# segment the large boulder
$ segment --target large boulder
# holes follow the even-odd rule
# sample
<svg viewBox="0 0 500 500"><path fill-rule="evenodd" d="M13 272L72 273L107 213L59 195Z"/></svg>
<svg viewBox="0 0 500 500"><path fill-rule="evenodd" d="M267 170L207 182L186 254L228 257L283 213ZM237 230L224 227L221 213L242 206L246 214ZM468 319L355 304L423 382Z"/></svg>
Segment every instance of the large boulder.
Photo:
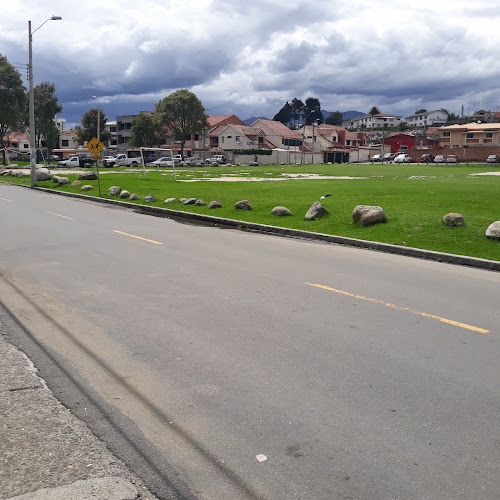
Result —
<svg viewBox="0 0 500 500"><path fill-rule="evenodd" d="M96 173L92 171L87 171L89 172L82 172L80 173L78 178L81 180L95 180L97 179L97 175Z"/></svg>
<svg viewBox="0 0 500 500"><path fill-rule="evenodd" d="M59 177L58 185L65 185L70 183L70 182L69 178L65 177Z"/></svg>
<svg viewBox="0 0 500 500"><path fill-rule="evenodd" d="M271 215L280 216L290 216L292 215L291 211L287 208L283 206L277 206L272 209Z"/></svg>
<svg viewBox="0 0 500 500"><path fill-rule="evenodd" d="M185 205L189 205L196 204L194 203L198 200L195 198L186 198L188 199L183 199L185 200L181 202Z"/></svg>
<svg viewBox="0 0 500 500"><path fill-rule="evenodd" d="M500 240L500 221L495 221L486 229L485 236L491 239Z"/></svg>
<svg viewBox="0 0 500 500"><path fill-rule="evenodd" d="M247 200L241 200L235 203L235 209L240 210L246 210L250 211L253 210L253 209L249 201Z"/></svg>
<svg viewBox="0 0 500 500"><path fill-rule="evenodd" d="M89 191L93 189L93 186L91 185L83 185L80 190L83 191Z"/></svg>
<svg viewBox="0 0 500 500"><path fill-rule="evenodd" d="M132 193L129 197L130 200L138 200L140 199L138 195L136 193Z"/></svg>
<svg viewBox="0 0 500 500"><path fill-rule="evenodd" d="M444 216L443 216L442 220L443 224L444 224L451 227L461 227L465 226L465 222L462 215L458 213L449 213Z"/></svg>
<svg viewBox="0 0 500 500"><path fill-rule="evenodd" d="M52 178L52 181L55 183L59 183L59 181L60 177L56 175L55 174Z"/></svg>
<svg viewBox="0 0 500 500"><path fill-rule="evenodd" d="M195 205L198 206L204 206L206 205L205 201L201 199L197 199L195 202Z"/></svg>
<svg viewBox="0 0 500 500"><path fill-rule="evenodd" d="M219 202L214 200L209 203L208 206L209 209L222 208L222 204Z"/></svg>
<svg viewBox="0 0 500 500"><path fill-rule="evenodd" d="M171 204L175 202L176 200L177 199L173 197L169 197L171 198L168 198L164 200L164 204Z"/></svg>
<svg viewBox="0 0 500 500"><path fill-rule="evenodd" d="M77 180L76 180L70 185L74 186L78 186L82 184L81 181Z"/></svg>
<svg viewBox="0 0 500 500"><path fill-rule="evenodd" d="M384 223L388 221L385 213L383 209L378 206L359 205L354 208L352 215L354 222L361 225L365 227L380 223Z"/></svg>
<svg viewBox="0 0 500 500"><path fill-rule="evenodd" d="M130 192L126 190L122 190L120 193L119 197L123 199L131 197L130 196Z"/></svg>
<svg viewBox="0 0 500 500"><path fill-rule="evenodd" d="M121 191L121 187L117 186L111 186L109 189L109 196L116 196L120 194L122 190Z"/></svg>
<svg viewBox="0 0 500 500"><path fill-rule="evenodd" d="M152 202L154 200L154 196L151 194L149 194L145 196L144 201L148 203Z"/></svg>
<svg viewBox="0 0 500 500"><path fill-rule="evenodd" d="M36 169L36 180L39 181L43 181L50 180L52 176L51 177L50 171L46 168L40 168Z"/></svg>
<svg viewBox="0 0 500 500"><path fill-rule="evenodd" d="M306 214L305 217L306 220L314 220L325 216L329 214L328 210L320 203L318 202L314 202L309 209Z"/></svg>

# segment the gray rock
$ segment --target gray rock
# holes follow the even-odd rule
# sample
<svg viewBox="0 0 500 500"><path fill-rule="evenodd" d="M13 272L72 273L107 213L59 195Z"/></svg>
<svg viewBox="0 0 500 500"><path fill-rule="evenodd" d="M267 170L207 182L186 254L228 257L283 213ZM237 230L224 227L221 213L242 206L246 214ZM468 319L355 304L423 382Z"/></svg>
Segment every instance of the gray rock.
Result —
<svg viewBox="0 0 500 500"><path fill-rule="evenodd" d="M358 205L354 208L352 216L354 222L361 225L365 227L380 223L387 223L387 218L385 213L381 207L377 206Z"/></svg>
<svg viewBox="0 0 500 500"><path fill-rule="evenodd" d="M495 221L488 227L485 233L485 236L491 239L500 240L500 221Z"/></svg>
<svg viewBox="0 0 500 500"><path fill-rule="evenodd" d="M115 196L119 195L121 191L121 187L117 186L111 186L109 189L109 196Z"/></svg>
<svg viewBox="0 0 500 500"><path fill-rule="evenodd" d="M87 171L89 172L82 172L80 173L78 178L81 180L95 180L97 179L97 175L96 173L92 171Z"/></svg>
<svg viewBox="0 0 500 500"><path fill-rule="evenodd" d="M120 193L119 197L123 199L131 197L130 196L130 195L129 191L126 190L122 190Z"/></svg>
<svg viewBox="0 0 500 500"><path fill-rule="evenodd" d="M277 206L272 209L271 215L280 216L290 216L292 215L291 211L287 208L283 206Z"/></svg>
<svg viewBox="0 0 500 500"><path fill-rule="evenodd" d="M186 200L186 198L181 198L178 200L182 203L184 203Z"/></svg>
<svg viewBox="0 0 500 500"><path fill-rule="evenodd" d="M17 172L13 174L15 177L21 178L25 176L25 174L21 171Z"/></svg>
<svg viewBox="0 0 500 500"><path fill-rule="evenodd" d="M0 172L0 176L7 176L9 175L9 171L7 170L1 170Z"/></svg>
<svg viewBox="0 0 500 500"><path fill-rule="evenodd" d="M306 220L313 220L324 217L325 216L329 214L328 210L319 202L314 202L309 209L306 214L305 217Z"/></svg>
<svg viewBox="0 0 500 500"><path fill-rule="evenodd" d="M220 202L216 201L211 201L208 205L208 207L209 209L222 208L222 204Z"/></svg>
<svg viewBox="0 0 500 500"><path fill-rule="evenodd" d="M242 200L235 203L235 209L240 210L249 210L249 211L253 210L253 209L249 201L247 200Z"/></svg>
<svg viewBox="0 0 500 500"><path fill-rule="evenodd" d="M181 202L185 205L188 205L195 204L195 203L197 199L195 198L189 198L187 199L183 199L185 200Z"/></svg>
<svg viewBox="0 0 500 500"><path fill-rule="evenodd" d="M171 198L173 197L169 198L168 198L164 200L164 204L171 204L175 202L176 200L176 198Z"/></svg>
<svg viewBox="0 0 500 500"><path fill-rule="evenodd" d="M148 194L144 199L145 202L149 203L153 201L154 200L154 196L152 194Z"/></svg>
<svg viewBox="0 0 500 500"><path fill-rule="evenodd" d="M195 201L195 205L198 206L205 206L206 204L203 199L198 199Z"/></svg>
<svg viewBox="0 0 500 500"><path fill-rule="evenodd" d="M93 189L93 186L91 185L83 185L81 188L82 191L88 191Z"/></svg>
<svg viewBox="0 0 500 500"><path fill-rule="evenodd" d="M131 200L136 200L140 199L138 195L135 193L134 193L130 195L129 198Z"/></svg>
<svg viewBox="0 0 500 500"><path fill-rule="evenodd" d="M81 181L77 180L76 180L70 185L74 186L78 186L82 184Z"/></svg>
<svg viewBox="0 0 500 500"><path fill-rule="evenodd" d="M252 161L250 163L249 161L249 166L258 166L259 164L258 162Z"/></svg>
<svg viewBox="0 0 500 500"><path fill-rule="evenodd" d="M211 162L211 166L214 167L219 167L219 163L217 162Z"/></svg>
<svg viewBox="0 0 500 500"><path fill-rule="evenodd" d="M52 176L51 177L50 171L46 168L40 168L36 170L36 180L39 181L43 181L50 180Z"/></svg>
<svg viewBox="0 0 500 500"><path fill-rule="evenodd" d="M452 227L461 227L465 226L465 222L461 214L457 213L449 213L444 216L443 215L442 222L446 225Z"/></svg>
<svg viewBox="0 0 500 500"><path fill-rule="evenodd" d="M52 181L55 183L59 183L59 181L60 177L56 175L55 174L52 178Z"/></svg>
<svg viewBox="0 0 500 500"><path fill-rule="evenodd" d="M69 178L65 177L59 177L58 185L65 185L70 183L70 182Z"/></svg>

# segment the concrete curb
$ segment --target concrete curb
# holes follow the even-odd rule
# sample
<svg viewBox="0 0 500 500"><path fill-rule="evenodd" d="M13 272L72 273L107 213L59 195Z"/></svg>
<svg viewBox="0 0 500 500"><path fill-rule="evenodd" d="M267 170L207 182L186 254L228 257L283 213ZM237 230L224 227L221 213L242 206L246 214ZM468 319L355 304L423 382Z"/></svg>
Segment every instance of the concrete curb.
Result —
<svg viewBox="0 0 500 500"><path fill-rule="evenodd" d="M131 203L119 200L95 197L76 193L65 192L39 187L33 189L55 194L89 200L139 210L143 213L163 216L168 218L194 220L205 222L218 226L232 227L237 229L302 239L327 242L395 254L457 265L461 265L493 271L500 271L500 261L496 261L421 249L338 236L279 227L211 216L146 205ZM20 186L25 188L29 186Z"/></svg>

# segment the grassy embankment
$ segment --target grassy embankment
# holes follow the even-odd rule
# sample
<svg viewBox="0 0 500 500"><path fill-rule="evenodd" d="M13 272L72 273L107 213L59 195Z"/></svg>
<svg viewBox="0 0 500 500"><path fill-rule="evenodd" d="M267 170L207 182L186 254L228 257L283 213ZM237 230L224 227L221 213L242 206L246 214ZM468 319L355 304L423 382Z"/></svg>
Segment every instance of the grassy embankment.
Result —
<svg viewBox="0 0 500 500"><path fill-rule="evenodd" d="M204 206L185 206L177 201L168 208L272 225L388 243L495 260L500 260L500 243L486 238L484 234L489 224L500 219L500 176L477 176L469 174L500 170L500 166L482 165L436 166L416 165L350 165L263 166L257 167L209 167L177 169L177 183L174 182L172 170L159 169L148 173L145 181L143 171L132 172L128 169L102 169L100 178L103 197L108 197L108 187L117 185L139 195L142 203L145 195L152 193L155 198L153 205L165 206L163 202L167 197L203 199L207 204L213 200L221 201L223 208L211 210ZM359 204L380 205L387 214L388 223L365 228L352 224L352 209ZM364 177L366 179L340 179L264 181L251 182L201 181L209 178L256 177L263 179L280 178L286 173L306 175ZM314 201L319 201L331 212L328 217L314 221L306 221L303 216ZM460 212L467 223L465 228L450 228L443 225L440 219L449 212ZM80 187L57 186L51 181L37 183L41 187L81 193ZM293 213L293 217L276 217L269 214L276 205L286 206ZM252 212L234 210L234 202L247 198L253 206ZM8 182L29 184L29 177L21 178L1 177ZM94 186L88 196L98 196L97 181L83 181ZM71 182L79 177L77 172L59 175L69 176ZM326 194L333 194L322 201L320 197Z"/></svg>

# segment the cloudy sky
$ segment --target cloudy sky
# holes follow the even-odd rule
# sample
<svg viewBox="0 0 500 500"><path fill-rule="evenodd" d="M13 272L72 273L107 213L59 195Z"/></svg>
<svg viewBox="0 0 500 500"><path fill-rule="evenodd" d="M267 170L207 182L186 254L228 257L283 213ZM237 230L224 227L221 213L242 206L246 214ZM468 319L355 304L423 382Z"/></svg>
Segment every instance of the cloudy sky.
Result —
<svg viewBox="0 0 500 500"><path fill-rule="evenodd" d="M136 114L142 110L153 110L156 102L179 88L187 88L196 93L210 114L235 114L243 119L255 116L273 117L287 100L312 96L319 98L323 109L330 111L367 111L375 104L385 113L407 116L419 108L431 110L444 107L456 113L485 109L500 110L500 2L496 0L353 0L349 1L327 0L89 0L78 2L71 0L11 0L2 3L0 22L0 53L20 70L28 88L25 65L28 61L28 19L34 30L52 15L62 16L62 21L49 21L33 35L34 85L48 80L56 85L56 94L64 108L61 115L71 124L79 123L84 112L94 105L96 95L109 120L121 114Z"/></svg>

